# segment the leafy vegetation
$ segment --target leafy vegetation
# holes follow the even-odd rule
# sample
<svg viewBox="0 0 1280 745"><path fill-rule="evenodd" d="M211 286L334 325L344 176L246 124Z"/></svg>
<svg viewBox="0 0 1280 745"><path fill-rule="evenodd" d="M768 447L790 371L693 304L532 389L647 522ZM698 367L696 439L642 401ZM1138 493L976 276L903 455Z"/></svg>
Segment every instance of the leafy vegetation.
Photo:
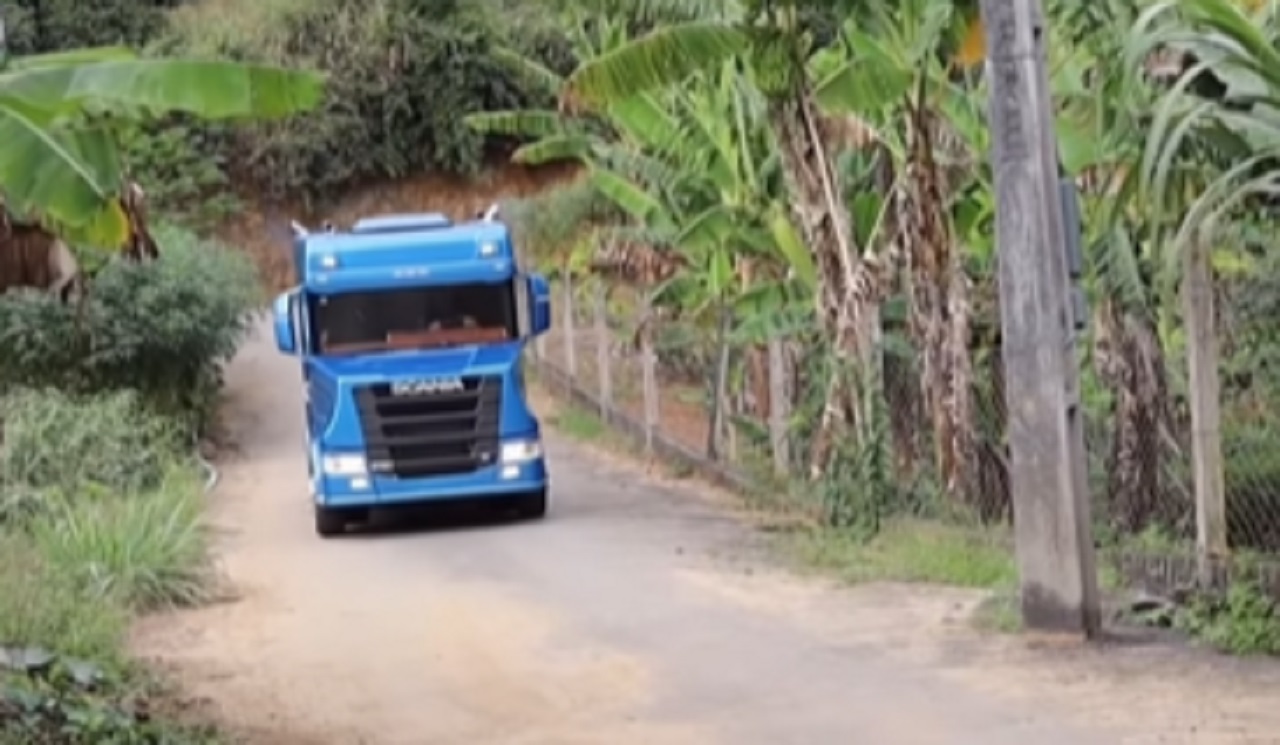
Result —
<svg viewBox="0 0 1280 745"><path fill-rule="evenodd" d="M1175 617L1177 626L1223 651L1240 655L1259 654L1280 656L1280 606L1258 587L1248 583L1235 583L1223 598L1198 598L1189 607Z"/></svg>
<svg viewBox="0 0 1280 745"><path fill-rule="evenodd" d="M44 293L12 293L0 296L0 345L7 351L0 361L0 391L6 387L55 388L76 393L129 390L139 391L148 406L174 416L189 434L210 424L221 380L221 365L230 358L248 330L249 314L261 300L253 268L246 256L172 227L162 226L155 233L163 252L158 260L142 264L111 260L97 272L89 297L82 305L68 305Z"/></svg>
<svg viewBox="0 0 1280 745"><path fill-rule="evenodd" d="M549 100L518 71L503 63L497 49L510 44L554 67L568 64L560 33L533 4L488 0L481 2L423 2L419 0L321 0L317 2L225 0L185 5L173 15L169 31L153 43L156 50L169 54L210 56L323 70L328 79L324 101L313 115L237 129L188 129L183 136L201 154L225 156L239 188L264 198L314 201L370 180L395 178L430 169L475 174L501 140L487 140L460 122L459 112L544 104Z"/></svg>
<svg viewBox="0 0 1280 745"><path fill-rule="evenodd" d="M682 328L680 343L656 345L668 371L691 366L714 425L710 453L730 434L759 438L742 420L763 418L767 387L764 344L784 338L792 373L792 474L831 528L862 548L902 520L1000 524L1011 520L990 146L975 3L910 1L844 4L779 3L579 3L563 11L577 65L565 74L526 58L512 64L536 73L558 105L474 114L467 121L479 131L526 138L512 158L525 164L576 160L589 174L581 185L507 209L533 254L562 273L598 272L636 288L666 328ZM1222 370L1221 408L1231 546L1279 554L1280 484L1264 465L1280 444L1266 424L1277 403L1269 315L1273 300L1275 155L1276 31L1274 4L1208 0L1132 3L1106 1L1087 4L1049 2L1051 67L1062 169L1079 191L1089 316L1080 364L1097 535L1109 549L1157 532L1179 543L1194 535L1188 329L1205 322L1187 302L1187 275L1199 263L1209 263L1217 312L1207 335L1223 339L1209 365ZM654 31L639 31L618 5L651 10ZM658 333L647 319L636 319L638 333Z"/></svg>
<svg viewBox="0 0 1280 745"><path fill-rule="evenodd" d="M117 199L126 187L125 170L118 148L120 123L145 121L149 112L182 112L213 120L239 118L277 119L314 106L320 97L322 80L316 75L269 66L242 64L227 61L138 58L125 47L102 47L13 58L0 49L0 139L7 145L0 155L0 190L6 210L28 222L37 221L96 246L117 247L129 238L129 220Z"/></svg>
<svg viewBox="0 0 1280 745"><path fill-rule="evenodd" d="M236 349L260 297L248 259L171 227L149 233L140 189L130 181L131 160L167 171L163 200L202 199L222 184L219 168L196 169L190 139L177 126L199 120L279 119L320 101L322 78L313 73L225 60L141 57L116 43L141 43L168 24L160 5L124 1L87 6L52 1L6 6L0 42L0 344L0 595L0 743L190 743L210 741L208 733L184 731L150 717L146 692L122 650L131 615L160 607L196 603L207 597L209 579L202 514L205 494L188 452L212 420L223 364ZM123 258L160 258L139 263L96 252L95 247L122 248ZM151 137L159 115L167 114L160 137ZM79 292L78 302L68 303L67 286Z"/></svg>
<svg viewBox="0 0 1280 745"><path fill-rule="evenodd" d="M6 430L0 453L5 475L0 481L0 505L12 507L19 496L28 509L0 511L0 590L6 602L0 606L0 742L47 743L208 743L207 733L188 733L149 719L145 681L138 676L122 651L131 615L157 607L198 602L208 595L208 570L202 514L204 494L183 442L165 436L173 426L124 393L74 399L57 392L18 391L0 399ZM81 447L85 460L63 473L68 445ZM116 463L109 458L124 455L128 460Z"/></svg>
<svg viewBox="0 0 1280 745"><path fill-rule="evenodd" d="M222 365L236 349L260 300L255 273L246 257L172 227L163 226L155 233L164 249L157 261L140 264L111 258L95 270L96 278L84 303L67 305L41 291L0 294L0 425L0 593L6 600L0 607L0 742L63 743L212 743L209 732L185 730L154 719L146 709L153 692L122 650L132 615L167 606L196 604L208 598L210 573L203 520L203 480L191 457L192 437L206 430L215 412Z"/></svg>

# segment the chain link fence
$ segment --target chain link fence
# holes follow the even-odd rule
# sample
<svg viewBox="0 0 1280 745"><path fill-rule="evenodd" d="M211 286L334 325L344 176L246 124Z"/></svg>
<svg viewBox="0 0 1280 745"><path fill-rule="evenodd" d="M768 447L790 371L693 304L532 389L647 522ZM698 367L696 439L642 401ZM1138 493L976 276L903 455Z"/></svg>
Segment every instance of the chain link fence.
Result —
<svg viewBox="0 0 1280 745"><path fill-rule="evenodd" d="M882 349L880 376L858 436L833 444L834 454L816 474L811 466L827 394L824 356L811 334L800 332L747 342L722 328L714 312L679 319L648 306L642 292L595 278L561 279L554 286L554 329L539 341L532 362L545 381L642 445L653 457L672 460L817 521L838 525L872 513L874 523L900 515L990 531L1011 525L1014 508L1009 481L1002 357L993 332L977 329L964 362L925 375L929 360L907 329L890 329ZM1169 371L1181 363L1150 357L1154 347L1125 343L1108 348L1094 333L1082 347L1081 381L1095 538L1104 568L1131 586L1165 594L1197 583L1197 515L1186 397ZM1222 446L1231 569L1259 577L1280 596L1280 436L1271 434L1264 408L1228 385L1223 404Z"/></svg>

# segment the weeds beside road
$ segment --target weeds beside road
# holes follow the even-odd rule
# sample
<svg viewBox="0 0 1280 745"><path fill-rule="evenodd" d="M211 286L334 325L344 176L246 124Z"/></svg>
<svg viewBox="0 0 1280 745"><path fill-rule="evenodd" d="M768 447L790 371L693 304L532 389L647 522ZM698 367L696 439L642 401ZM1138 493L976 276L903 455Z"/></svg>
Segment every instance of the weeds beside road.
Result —
<svg viewBox="0 0 1280 745"><path fill-rule="evenodd" d="M29 744L99 743L189 745L211 741L212 732L157 716L157 681L127 656L124 642L136 616L159 609L197 604L209 598L211 573L204 519L206 475L194 456L193 437L211 425L217 401L221 362L234 351L244 330L245 314L256 299L252 270L244 259L177 230L165 229L163 258L148 267L111 265L100 274L80 327L72 309L44 295L9 295L0 300L0 452L0 741Z"/></svg>

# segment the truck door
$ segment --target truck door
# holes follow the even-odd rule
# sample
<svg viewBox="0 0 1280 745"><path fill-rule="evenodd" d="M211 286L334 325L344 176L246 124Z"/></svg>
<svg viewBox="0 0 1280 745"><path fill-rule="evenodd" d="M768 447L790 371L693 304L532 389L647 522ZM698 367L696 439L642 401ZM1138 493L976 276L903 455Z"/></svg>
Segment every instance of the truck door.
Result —
<svg viewBox="0 0 1280 745"><path fill-rule="evenodd" d="M293 305L293 322L298 338L304 387L304 408L306 419L306 435L309 441L314 435L314 417L311 405L310 386L310 381L313 362L312 357L311 332L309 320L310 315L306 297L300 291L297 296L298 300Z"/></svg>

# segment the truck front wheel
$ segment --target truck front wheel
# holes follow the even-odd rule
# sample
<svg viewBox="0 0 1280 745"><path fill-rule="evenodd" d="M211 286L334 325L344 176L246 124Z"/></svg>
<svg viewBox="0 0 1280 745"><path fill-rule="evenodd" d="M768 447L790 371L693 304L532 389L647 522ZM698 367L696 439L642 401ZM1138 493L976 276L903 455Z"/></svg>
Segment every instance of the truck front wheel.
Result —
<svg viewBox="0 0 1280 745"><path fill-rule="evenodd" d="M521 518L533 520L545 517L548 507L547 490L545 488L522 495L516 499L515 509Z"/></svg>

